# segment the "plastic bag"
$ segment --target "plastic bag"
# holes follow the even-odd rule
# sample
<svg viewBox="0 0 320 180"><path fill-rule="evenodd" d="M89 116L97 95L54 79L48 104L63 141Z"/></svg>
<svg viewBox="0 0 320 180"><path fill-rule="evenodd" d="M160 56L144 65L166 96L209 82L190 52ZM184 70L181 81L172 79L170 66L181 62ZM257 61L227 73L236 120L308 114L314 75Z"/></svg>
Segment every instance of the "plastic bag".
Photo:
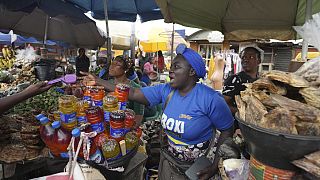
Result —
<svg viewBox="0 0 320 180"><path fill-rule="evenodd" d="M17 52L16 59L16 63L23 65L29 64L33 62L39 58L40 56L36 54L36 52L32 46L29 46L24 49L19 50L15 51Z"/></svg>
<svg viewBox="0 0 320 180"><path fill-rule="evenodd" d="M320 13L319 13L312 15L312 19L308 20L303 26L294 26L293 28L297 31L300 36L310 44L317 48L319 51L320 49L320 35L319 31L320 27Z"/></svg>
<svg viewBox="0 0 320 180"><path fill-rule="evenodd" d="M244 159L228 159L223 161L223 166L227 175L230 180L241 180L248 179L249 171L249 161Z"/></svg>
<svg viewBox="0 0 320 180"><path fill-rule="evenodd" d="M293 27L303 39L304 39L310 44L317 48L319 51L320 49L320 31L319 33L320 25L320 13L319 13L312 15L312 19L308 20L303 26L295 26ZM320 86L320 57L317 57L304 63L295 73L297 75L302 76L309 82L311 86Z"/></svg>

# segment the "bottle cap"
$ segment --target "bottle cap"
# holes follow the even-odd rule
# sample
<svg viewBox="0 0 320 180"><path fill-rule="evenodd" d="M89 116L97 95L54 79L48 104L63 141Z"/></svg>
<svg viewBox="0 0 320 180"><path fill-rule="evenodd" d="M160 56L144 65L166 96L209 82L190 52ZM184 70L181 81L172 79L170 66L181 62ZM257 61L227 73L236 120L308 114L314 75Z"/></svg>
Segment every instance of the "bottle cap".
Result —
<svg viewBox="0 0 320 180"><path fill-rule="evenodd" d="M45 124L49 122L49 119L46 117L44 117L40 119L40 123L43 124Z"/></svg>
<svg viewBox="0 0 320 180"><path fill-rule="evenodd" d="M76 128L72 130L72 136L75 137L79 137L81 133L80 129Z"/></svg>
<svg viewBox="0 0 320 180"><path fill-rule="evenodd" d="M46 117L42 114L40 114L36 116L36 119L40 121L41 118Z"/></svg>
<svg viewBox="0 0 320 180"><path fill-rule="evenodd" d="M55 121L52 123L52 127L55 129L59 128L60 126L60 121Z"/></svg>

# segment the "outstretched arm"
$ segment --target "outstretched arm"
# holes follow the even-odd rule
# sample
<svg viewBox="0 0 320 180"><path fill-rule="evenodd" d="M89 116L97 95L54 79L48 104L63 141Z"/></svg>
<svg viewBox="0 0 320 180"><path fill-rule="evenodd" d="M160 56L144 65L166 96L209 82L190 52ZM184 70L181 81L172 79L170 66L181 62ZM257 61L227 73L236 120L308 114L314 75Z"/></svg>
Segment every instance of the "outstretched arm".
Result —
<svg viewBox="0 0 320 180"><path fill-rule="evenodd" d="M116 86L115 85L96 76L95 75L83 72L80 72L85 75L86 75L83 81L83 84L87 86L91 86L96 85L103 86L107 91L111 92L115 91ZM145 96L143 94L140 88L130 88L129 95L129 100L134 101L141 104L148 105L149 105L149 103Z"/></svg>
<svg viewBox="0 0 320 180"><path fill-rule="evenodd" d="M33 85L30 85L28 88L21 92L13 95L11 96L5 97L0 99L0 115L2 114L17 104L29 98L39 94L45 91L46 91L52 87L52 85L47 85L47 83L45 82L41 82Z"/></svg>

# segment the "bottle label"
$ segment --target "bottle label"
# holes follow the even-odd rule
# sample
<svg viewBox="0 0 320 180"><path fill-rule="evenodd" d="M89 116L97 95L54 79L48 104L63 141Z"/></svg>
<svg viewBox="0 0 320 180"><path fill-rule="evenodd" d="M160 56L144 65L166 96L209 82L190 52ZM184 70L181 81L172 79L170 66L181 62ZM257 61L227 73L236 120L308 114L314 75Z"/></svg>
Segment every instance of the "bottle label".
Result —
<svg viewBox="0 0 320 180"><path fill-rule="evenodd" d="M76 113L74 112L75 113L67 114L62 114L61 112L60 117L62 122L65 123L70 123L76 120Z"/></svg>
<svg viewBox="0 0 320 180"><path fill-rule="evenodd" d="M120 102L118 103L119 105L119 110L126 110L126 104L128 103L124 102Z"/></svg>
<svg viewBox="0 0 320 180"><path fill-rule="evenodd" d="M89 96L83 96L83 100L87 101L91 101L91 97Z"/></svg>
<svg viewBox="0 0 320 180"><path fill-rule="evenodd" d="M104 129L104 125L103 122L98 122L100 123L92 124L91 125L92 130L98 132L96 133L100 133L103 132L105 128Z"/></svg>
<svg viewBox="0 0 320 180"><path fill-rule="evenodd" d="M68 152L62 152L64 153L60 153L60 156L63 158L69 158L69 156Z"/></svg>
<svg viewBox="0 0 320 180"><path fill-rule="evenodd" d="M103 105L103 101L93 101L92 105L93 103L93 106L97 106L102 107Z"/></svg>
<svg viewBox="0 0 320 180"><path fill-rule="evenodd" d="M124 134L128 134L126 133L130 132L131 129L129 128L124 128Z"/></svg>
<svg viewBox="0 0 320 180"><path fill-rule="evenodd" d="M87 123L87 119L86 116L78 116L77 118L79 123Z"/></svg>
<svg viewBox="0 0 320 180"><path fill-rule="evenodd" d="M94 161L96 163L102 163L103 161L103 157L101 152L98 148L95 153L91 155L90 156L90 160Z"/></svg>
<svg viewBox="0 0 320 180"><path fill-rule="evenodd" d="M110 128L110 135L114 138L118 138L124 136L125 132L124 128L114 129L111 127Z"/></svg>
<svg viewBox="0 0 320 180"><path fill-rule="evenodd" d="M109 122L110 120L110 112L108 111L104 111L104 118L106 122Z"/></svg>

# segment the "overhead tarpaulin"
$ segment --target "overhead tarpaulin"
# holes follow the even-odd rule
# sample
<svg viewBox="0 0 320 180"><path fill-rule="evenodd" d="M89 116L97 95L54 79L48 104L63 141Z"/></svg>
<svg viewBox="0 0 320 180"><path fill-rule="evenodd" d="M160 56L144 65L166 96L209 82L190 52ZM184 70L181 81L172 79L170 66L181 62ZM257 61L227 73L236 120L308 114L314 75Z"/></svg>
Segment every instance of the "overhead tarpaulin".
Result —
<svg viewBox="0 0 320 180"><path fill-rule="evenodd" d="M305 14L306 0L224 0L172 0L155 0L160 8L165 20L165 22L170 23L172 22L191 27L195 27L208 30L216 30L221 32L225 35L225 39L239 41L253 39L275 39L284 40L295 39L296 34L292 27L293 26L302 25L305 20ZM320 12L320 0L314 0L312 6L312 14Z"/></svg>
<svg viewBox="0 0 320 180"><path fill-rule="evenodd" d="M81 47L93 49L104 44L105 39L101 34L96 26L95 22L83 14L83 11L73 5L60 0L2 0L0 3L0 29L12 30L16 33L24 36L33 37L46 41L47 39L66 42L76 47Z"/></svg>
<svg viewBox="0 0 320 180"><path fill-rule="evenodd" d="M139 15L142 22L150 21L151 20L162 19L163 17L159 8L154 0L108 0L107 8L108 16L108 20L116 20L134 22L136 21L137 15ZM68 2L72 3L76 5L85 11L91 11L93 18L101 20L105 20L104 9L104 0L65 0Z"/></svg>

